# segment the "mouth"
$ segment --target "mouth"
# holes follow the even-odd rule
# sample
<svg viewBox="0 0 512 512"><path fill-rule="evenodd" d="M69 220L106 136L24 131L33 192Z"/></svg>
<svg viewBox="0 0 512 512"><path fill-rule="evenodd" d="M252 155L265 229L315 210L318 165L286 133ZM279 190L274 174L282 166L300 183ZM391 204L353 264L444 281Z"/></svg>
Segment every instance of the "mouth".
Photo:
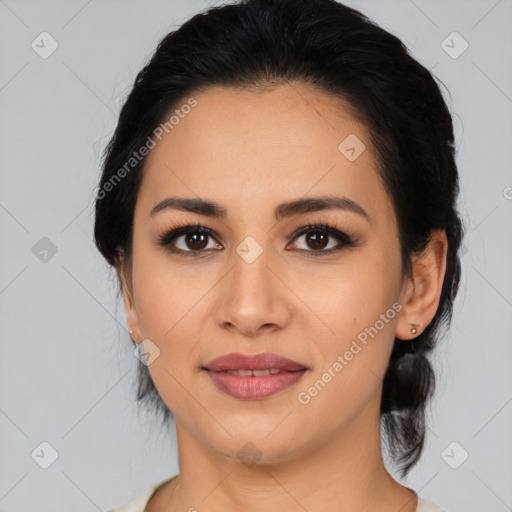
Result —
<svg viewBox="0 0 512 512"><path fill-rule="evenodd" d="M264 371L273 374L277 374L282 371L291 372L304 370L309 368L305 364L271 353L250 354L234 353L230 353L215 359L206 364L203 369L216 372L225 371L238 372L251 371L253 376L265 376L265 373L259 374L258 372ZM242 374L238 373L235 375L244 376L251 376L248 374Z"/></svg>
<svg viewBox="0 0 512 512"><path fill-rule="evenodd" d="M297 383L309 369L306 365L272 353L263 353L250 355L238 353L230 353L212 360L202 368L208 375L212 383L222 392L235 398L245 400L258 400L266 398L284 390Z"/></svg>
<svg viewBox="0 0 512 512"><path fill-rule="evenodd" d="M290 387L296 384L307 371L306 369L293 371L280 370L275 369L257 370L242 370L218 371L206 370L211 380L218 389L224 393L238 399L247 400L260 400L269 397Z"/></svg>
<svg viewBox="0 0 512 512"><path fill-rule="evenodd" d="M287 370L283 370L278 368L269 368L265 369L257 370L252 370L248 369L248 370L243 369L231 370L222 370L231 375L242 377L252 377L250 376L262 377L270 375L276 375L276 374L288 372ZM301 371L300 369L295 371Z"/></svg>

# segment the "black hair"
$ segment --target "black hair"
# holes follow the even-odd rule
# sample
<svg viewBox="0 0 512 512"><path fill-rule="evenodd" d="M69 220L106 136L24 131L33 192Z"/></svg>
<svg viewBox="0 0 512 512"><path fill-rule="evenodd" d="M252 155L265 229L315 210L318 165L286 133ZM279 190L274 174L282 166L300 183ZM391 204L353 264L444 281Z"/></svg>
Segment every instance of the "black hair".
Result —
<svg viewBox="0 0 512 512"><path fill-rule="evenodd" d="M104 152L103 168L95 206L96 212L94 232L96 245L109 264L114 266L121 250L128 259L131 253L133 217L145 159L130 160L185 98L211 85L242 88L255 88L295 81L310 84L347 102L368 127L377 156L380 176L393 203L398 223L403 275L412 275L412 256L425 248L434 229L445 230L448 242L446 271L437 312L432 320L415 340L414 345L396 339L384 380L381 404L381 423L392 458L404 477L419 458L425 442L426 407L433 393L435 378L428 356L438 341L442 323L449 324L460 278L459 249L463 234L463 227L456 208L459 186L451 115L433 75L412 57L400 39L380 27L358 11L332 0L242 0L201 12L164 37L149 61L137 75L132 89L121 110L115 131ZM173 415L159 396L146 366L140 363L137 399L151 403L161 412L164 423Z"/></svg>

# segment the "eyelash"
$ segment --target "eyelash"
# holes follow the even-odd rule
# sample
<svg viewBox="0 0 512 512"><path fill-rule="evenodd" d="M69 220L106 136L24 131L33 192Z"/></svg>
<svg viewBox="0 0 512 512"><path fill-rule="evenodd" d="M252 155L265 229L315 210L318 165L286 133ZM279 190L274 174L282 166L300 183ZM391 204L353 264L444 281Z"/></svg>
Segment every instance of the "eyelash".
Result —
<svg viewBox="0 0 512 512"><path fill-rule="evenodd" d="M298 249L308 254L308 257L318 257L324 255L329 255L339 251L345 247L355 247L357 244L353 238L347 234L336 229L336 227L323 223L318 223L314 224L308 224L293 234L292 241L310 232L322 233L335 238L340 244L340 246L326 250L310 250ZM196 225L186 225L178 227L157 236L159 245L164 247L172 253L181 254L186 257L199 257L206 250L188 251L184 251L180 249L173 249L169 246L175 239L182 235L192 233L205 235L215 239L211 230L197 223Z"/></svg>

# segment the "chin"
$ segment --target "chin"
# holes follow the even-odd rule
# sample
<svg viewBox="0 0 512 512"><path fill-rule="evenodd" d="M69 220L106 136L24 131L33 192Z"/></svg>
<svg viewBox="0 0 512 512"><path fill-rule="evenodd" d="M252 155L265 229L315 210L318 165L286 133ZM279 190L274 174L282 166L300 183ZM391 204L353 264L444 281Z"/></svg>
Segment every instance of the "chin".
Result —
<svg viewBox="0 0 512 512"><path fill-rule="evenodd" d="M210 439L210 444L216 451L229 458L235 460L240 460L249 467L256 465L276 464L293 458L293 454L301 448L294 443L288 427L278 434L275 422L271 428L263 428L257 425L252 421L243 428L235 428L231 425L226 425L226 429L232 434L232 437L220 428L219 434L221 438Z"/></svg>

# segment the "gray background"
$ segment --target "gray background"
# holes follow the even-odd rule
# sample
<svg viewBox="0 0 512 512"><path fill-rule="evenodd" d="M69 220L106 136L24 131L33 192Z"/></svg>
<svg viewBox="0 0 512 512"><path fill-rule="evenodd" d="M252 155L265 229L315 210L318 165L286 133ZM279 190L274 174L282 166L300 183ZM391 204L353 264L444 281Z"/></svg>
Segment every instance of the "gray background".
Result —
<svg viewBox="0 0 512 512"><path fill-rule="evenodd" d="M0 512L73 510L96 511L124 502L178 471L174 435L162 434L153 420L135 405L136 360L127 334L122 302L116 300L116 281L92 243L92 195L98 179L101 152L115 126L116 117L136 75L163 35L208 4L203 1L30 1L0 0L0 166L1 172L0 205L1 244L0 295L2 354L0 361ZM510 321L512 309L512 175L511 171L512 109L512 4L510 0L448 1L407 0L397 1L347 1L403 40L415 57L439 77L451 93L445 95L455 118L461 186L460 211L467 226L461 288L456 302L452 327L435 357L439 378L428 441L423 459L405 482L450 512L512 511L512 398ZM44 60L30 45L45 30L59 43L56 51ZM457 59L447 54L461 51L463 40L448 37L456 30L470 46ZM51 449L39 443L47 441L59 456L46 470L38 465L51 462Z"/></svg>

